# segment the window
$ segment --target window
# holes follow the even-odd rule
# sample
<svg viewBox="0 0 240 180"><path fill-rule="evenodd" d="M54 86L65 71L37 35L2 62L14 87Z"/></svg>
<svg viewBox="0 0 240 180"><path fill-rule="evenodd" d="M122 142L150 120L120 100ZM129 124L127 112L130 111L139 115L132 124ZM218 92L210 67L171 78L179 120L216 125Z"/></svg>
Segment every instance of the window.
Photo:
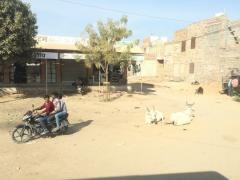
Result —
<svg viewBox="0 0 240 180"><path fill-rule="evenodd" d="M186 41L182 41L181 50L181 52L185 52L186 50Z"/></svg>
<svg viewBox="0 0 240 180"><path fill-rule="evenodd" d="M35 62L37 63L29 63L25 64L27 65L27 82L30 83L40 83L40 62Z"/></svg>
<svg viewBox="0 0 240 180"><path fill-rule="evenodd" d="M48 62L47 65L47 82L51 83L55 83L56 81L56 62L54 61L50 61L52 62Z"/></svg>
<svg viewBox="0 0 240 180"><path fill-rule="evenodd" d="M194 74L194 63L190 63L189 66L189 72L190 74Z"/></svg>
<svg viewBox="0 0 240 180"><path fill-rule="evenodd" d="M196 45L196 37L192 37L191 40L191 49L195 49Z"/></svg>

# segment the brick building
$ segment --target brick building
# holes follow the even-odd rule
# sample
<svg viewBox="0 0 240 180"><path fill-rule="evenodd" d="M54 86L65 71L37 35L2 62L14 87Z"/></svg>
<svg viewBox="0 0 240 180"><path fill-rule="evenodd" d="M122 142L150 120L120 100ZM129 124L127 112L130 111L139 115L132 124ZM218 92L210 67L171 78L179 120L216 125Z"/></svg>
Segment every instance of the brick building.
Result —
<svg viewBox="0 0 240 180"><path fill-rule="evenodd" d="M162 79L164 76L164 61L162 56L164 53L164 46L167 41L167 38L164 37L150 36L146 38L145 38L143 42L144 50L144 60L142 63L142 76L149 77L158 77Z"/></svg>
<svg viewBox="0 0 240 180"><path fill-rule="evenodd" d="M172 41L165 43L164 48L164 53L161 55L164 60L164 73L165 79L179 81L183 80L188 81L192 81L196 80L202 82L222 81L222 79L235 71L240 70L240 21L231 21L224 15L218 16L188 25L186 28L176 31L174 38Z"/></svg>
<svg viewBox="0 0 240 180"><path fill-rule="evenodd" d="M152 76L159 77L159 79L178 81L192 81L196 80L202 82L223 81L221 80L229 76L236 71L240 71L240 21L231 21L224 15L219 15L214 17L191 24L186 27L175 32L173 40L169 41L156 37L148 37L144 39L144 49L143 76Z"/></svg>

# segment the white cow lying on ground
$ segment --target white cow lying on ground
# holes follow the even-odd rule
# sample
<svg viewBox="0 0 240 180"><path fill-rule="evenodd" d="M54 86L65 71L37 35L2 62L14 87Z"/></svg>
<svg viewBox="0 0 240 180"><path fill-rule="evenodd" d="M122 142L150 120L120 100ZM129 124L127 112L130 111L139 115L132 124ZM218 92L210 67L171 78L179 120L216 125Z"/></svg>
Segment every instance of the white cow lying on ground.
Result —
<svg viewBox="0 0 240 180"><path fill-rule="evenodd" d="M155 110L155 108L151 109L151 111L148 107L147 110L145 114L145 123L148 124L153 124L153 123L157 124L159 122L163 122L164 118L163 113L159 111Z"/></svg>
<svg viewBox="0 0 240 180"><path fill-rule="evenodd" d="M186 101L186 110L181 112L172 113L170 117L170 123L173 123L175 125L182 125L191 123L191 120L192 122L194 116L192 107L194 104L195 103L191 104L188 104Z"/></svg>

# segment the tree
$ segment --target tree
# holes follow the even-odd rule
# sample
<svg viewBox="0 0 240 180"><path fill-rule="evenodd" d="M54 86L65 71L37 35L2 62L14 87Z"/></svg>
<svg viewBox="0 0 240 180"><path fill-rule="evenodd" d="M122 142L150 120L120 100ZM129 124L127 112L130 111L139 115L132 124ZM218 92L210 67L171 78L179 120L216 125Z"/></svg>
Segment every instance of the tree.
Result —
<svg viewBox="0 0 240 180"><path fill-rule="evenodd" d="M35 15L31 11L29 5L19 0L1 0L0 5L0 61L18 60L23 59L32 58L33 47L35 46L36 42L34 38L36 36L37 32L36 19Z"/></svg>
<svg viewBox="0 0 240 180"><path fill-rule="evenodd" d="M110 64L116 64L126 62L131 59L130 50L134 43L130 43L123 48L124 49L118 50L117 43L129 37L132 33L132 31L127 29L127 24L128 20L126 16L123 16L120 20L116 21L110 19L105 23L101 21L97 21L97 30L91 25L89 25L84 29L87 34L88 43L83 44L80 41L77 45L79 49L86 54L86 63L88 66L92 66L92 64L95 64L97 68L102 68L105 73L107 83L109 81L108 77L109 69L108 69Z"/></svg>

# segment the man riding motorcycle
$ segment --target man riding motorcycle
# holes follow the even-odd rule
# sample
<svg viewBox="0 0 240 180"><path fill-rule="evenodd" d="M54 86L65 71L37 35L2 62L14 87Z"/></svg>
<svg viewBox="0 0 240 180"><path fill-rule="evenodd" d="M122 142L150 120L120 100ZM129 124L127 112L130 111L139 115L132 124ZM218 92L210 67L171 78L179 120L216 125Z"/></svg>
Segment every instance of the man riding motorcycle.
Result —
<svg viewBox="0 0 240 180"><path fill-rule="evenodd" d="M44 96L44 101L45 101L43 105L39 107L34 109L35 110L41 110L43 111L39 112L40 117L35 120L39 121L41 126L44 130L42 134L40 135L43 135L49 133L49 132L46 126L46 122L50 113L53 111L54 111L54 105L52 101L50 101L50 97L47 95Z"/></svg>
<svg viewBox="0 0 240 180"><path fill-rule="evenodd" d="M22 119L23 123L18 125L13 129L12 134L12 139L17 143L23 143L27 142L35 137L40 137L38 136L47 134L51 136L51 135L58 134L63 134L67 132L69 123L67 117L68 119L68 115L66 112L66 104L65 106L62 100L61 102L61 106L56 104L61 110L62 108L64 112L62 113L61 114L62 110L55 113L54 109L54 105L57 101L54 97L54 103L50 100L49 96L45 94L44 99L44 103L43 105L39 107L34 109L34 105L32 111L29 111L25 113ZM56 124L52 121L47 124L48 119L52 118L55 122L54 117L57 116L56 120ZM61 128L56 129L56 131L52 130L57 127L56 126Z"/></svg>

